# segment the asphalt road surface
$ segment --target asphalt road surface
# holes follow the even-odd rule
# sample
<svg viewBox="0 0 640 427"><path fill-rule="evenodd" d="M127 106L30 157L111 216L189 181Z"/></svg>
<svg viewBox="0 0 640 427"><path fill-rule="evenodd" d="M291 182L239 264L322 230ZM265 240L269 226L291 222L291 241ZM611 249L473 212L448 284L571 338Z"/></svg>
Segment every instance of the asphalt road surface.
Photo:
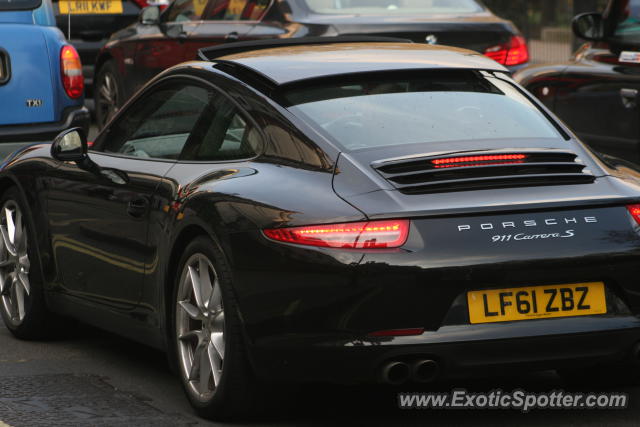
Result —
<svg viewBox="0 0 640 427"><path fill-rule="evenodd" d="M47 342L27 342L15 340L4 326L0 326L0 426L147 426L171 426L214 425L194 416L183 394L178 380L169 370L163 353L87 326L78 325L67 337ZM397 390L379 386L361 386L357 387L304 385L293 392L277 388L271 391L270 408L256 419L242 425L265 426L381 425L388 426L415 425L467 425L472 426L519 425L571 426L638 425L640 418L640 388L587 388L582 391L622 391L630 394L630 408L617 410L533 410L526 414L515 410L401 410L397 408ZM523 389L538 392L568 388L552 371L531 375L453 381L410 389L421 391L446 391L460 387L475 391Z"/></svg>

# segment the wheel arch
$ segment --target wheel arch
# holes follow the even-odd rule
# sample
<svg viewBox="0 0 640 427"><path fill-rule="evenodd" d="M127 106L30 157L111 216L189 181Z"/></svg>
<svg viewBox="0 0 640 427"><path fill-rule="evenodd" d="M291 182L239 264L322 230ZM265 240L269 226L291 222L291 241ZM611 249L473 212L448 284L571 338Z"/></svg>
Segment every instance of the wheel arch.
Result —
<svg viewBox="0 0 640 427"><path fill-rule="evenodd" d="M111 60L115 60L115 58L109 51L105 51L100 54L94 66L94 76L97 77L97 76L104 64ZM94 86L97 84L97 80L98 79L94 78Z"/></svg>
<svg viewBox="0 0 640 427"><path fill-rule="evenodd" d="M24 197L24 192L23 190L16 180L12 177L8 175L4 175L0 176L0 198L9 188L14 186L17 187Z"/></svg>

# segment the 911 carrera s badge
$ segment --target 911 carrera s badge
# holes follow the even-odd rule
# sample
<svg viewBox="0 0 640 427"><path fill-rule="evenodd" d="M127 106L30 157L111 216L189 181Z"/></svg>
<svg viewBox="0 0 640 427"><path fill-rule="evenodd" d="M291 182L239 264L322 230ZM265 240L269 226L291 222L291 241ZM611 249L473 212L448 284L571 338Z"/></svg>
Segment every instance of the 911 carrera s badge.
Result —
<svg viewBox="0 0 640 427"><path fill-rule="evenodd" d="M30 108L37 107L41 107L43 104L43 100L39 99L27 99L26 102L26 106Z"/></svg>
<svg viewBox="0 0 640 427"><path fill-rule="evenodd" d="M430 45L434 45L437 44L438 40L437 36L433 34L426 35L425 42Z"/></svg>
<svg viewBox="0 0 640 427"><path fill-rule="evenodd" d="M575 230L570 229L560 232L546 233L534 234L520 233L514 234L510 234L494 235L491 239L493 243L513 241L545 240L546 239L571 238L575 236Z"/></svg>
<svg viewBox="0 0 640 427"><path fill-rule="evenodd" d="M619 58L619 62L630 63L640 63L640 52L624 51L620 54Z"/></svg>

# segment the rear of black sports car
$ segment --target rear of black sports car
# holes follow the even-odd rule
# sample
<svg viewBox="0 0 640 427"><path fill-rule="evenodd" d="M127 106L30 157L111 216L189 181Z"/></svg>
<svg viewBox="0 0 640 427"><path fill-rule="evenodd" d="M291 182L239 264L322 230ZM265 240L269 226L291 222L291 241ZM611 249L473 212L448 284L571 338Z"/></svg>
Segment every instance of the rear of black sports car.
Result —
<svg viewBox="0 0 640 427"><path fill-rule="evenodd" d="M501 72L466 70L423 70L399 73L368 73L308 80L284 85L274 97L283 107L341 148L332 183L334 193L363 215L359 221L327 222L291 227L275 225L256 233L238 236L233 243L237 269L235 287L250 346L251 361L258 375L275 380L394 383L431 381L439 377L521 369L538 370L633 362L640 350L640 190L637 172L625 166L606 164L587 149Z"/></svg>

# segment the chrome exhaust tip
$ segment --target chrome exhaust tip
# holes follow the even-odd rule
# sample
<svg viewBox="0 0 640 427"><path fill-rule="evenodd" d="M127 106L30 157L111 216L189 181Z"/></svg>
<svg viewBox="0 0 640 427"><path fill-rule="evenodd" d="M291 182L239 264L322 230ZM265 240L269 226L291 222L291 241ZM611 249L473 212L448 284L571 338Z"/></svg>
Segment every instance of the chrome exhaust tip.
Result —
<svg viewBox="0 0 640 427"><path fill-rule="evenodd" d="M633 359L636 363L640 363L640 341L633 346L631 354Z"/></svg>
<svg viewBox="0 0 640 427"><path fill-rule="evenodd" d="M391 361L383 366L381 376L384 383L395 385L399 385L406 382L409 378L411 373L409 365L403 362L397 361Z"/></svg>
<svg viewBox="0 0 640 427"><path fill-rule="evenodd" d="M411 376L412 380L417 382L424 383L428 383L434 381L438 376L440 372L439 364L435 361L430 359L425 359L414 362L411 367Z"/></svg>

